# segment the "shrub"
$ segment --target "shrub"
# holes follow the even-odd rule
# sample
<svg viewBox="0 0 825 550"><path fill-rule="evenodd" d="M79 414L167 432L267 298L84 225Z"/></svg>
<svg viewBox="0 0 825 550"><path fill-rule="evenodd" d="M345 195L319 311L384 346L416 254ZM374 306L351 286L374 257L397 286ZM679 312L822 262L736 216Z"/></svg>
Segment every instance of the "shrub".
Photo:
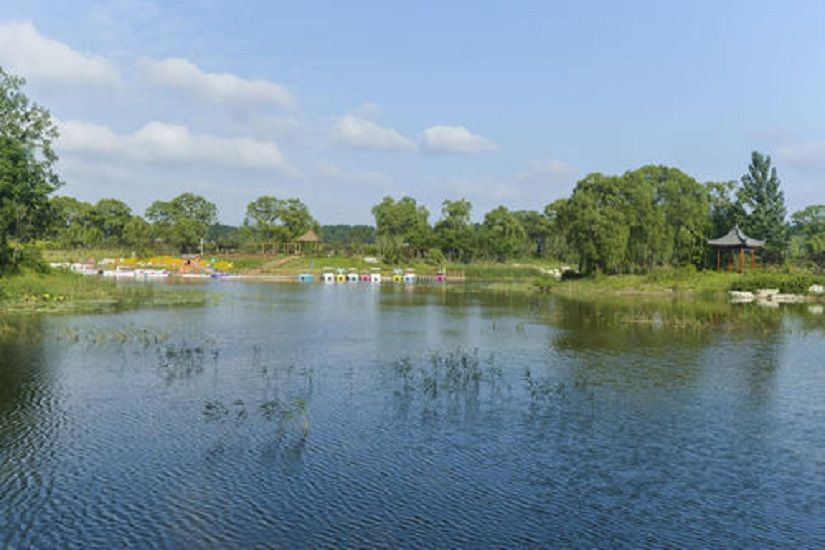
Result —
<svg viewBox="0 0 825 550"><path fill-rule="evenodd" d="M816 278L812 274L793 272L786 273L776 272L749 273L731 284L730 290L756 292L762 289L779 289L781 293L802 294L807 294L809 287L817 282Z"/></svg>

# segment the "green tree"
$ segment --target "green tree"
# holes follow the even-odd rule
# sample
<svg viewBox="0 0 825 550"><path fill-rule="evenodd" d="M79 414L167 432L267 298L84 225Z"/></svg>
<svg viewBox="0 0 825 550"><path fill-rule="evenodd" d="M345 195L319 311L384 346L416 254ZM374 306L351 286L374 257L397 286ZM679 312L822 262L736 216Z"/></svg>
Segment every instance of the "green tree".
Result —
<svg viewBox="0 0 825 550"><path fill-rule="evenodd" d="M745 211L742 229L752 237L766 240L765 251L775 259L783 256L787 245L787 238L788 234L786 220L787 211L784 199L784 194L780 188L781 183L775 168L771 166L771 158L754 151L752 155L747 174L743 175L741 179L742 185L738 192L738 200Z"/></svg>
<svg viewBox="0 0 825 550"><path fill-rule="evenodd" d="M529 238L517 217L504 206L500 206L486 213L480 229L480 251L485 255L498 261L504 261L511 258L524 255L530 247Z"/></svg>
<svg viewBox="0 0 825 550"><path fill-rule="evenodd" d="M119 245L124 243L123 235L126 226L132 218L132 213L131 208L120 200L109 198L105 198L98 201L93 208L93 223L99 228L102 238L106 243Z"/></svg>
<svg viewBox="0 0 825 550"><path fill-rule="evenodd" d="M217 223L209 227L206 237L212 248L218 251L233 251L240 248L242 243L242 235L240 229L234 226Z"/></svg>
<svg viewBox="0 0 825 550"><path fill-rule="evenodd" d="M745 215L743 208L736 198L737 190L737 181L728 181L726 182L711 182L704 184L708 193L710 206L710 233L714 238L723 236L736 225L742 225Z"/></svg>
<svg viewBox="0 0 825 550"><path fill-rule="evenodd" d="M474 253L473 228L470 219L472 204L464 199L443 201L441 210L442 218L436 223L433 231L435 240L445 256L451 261L469 261Z"/></svg>
<svg viewBox="0 0 825 550"><path fill-rule="evenodd" d="M13 267L22 259L22 245L42 234L48 227L48 196L62 184L55 170L57 156L52 148L52 142L58 137L58 131L48 111L36 104L32 104L22 90L26 80L9 74L0 67L0 271Z"/></svg>
<svg viewBox="0 0 825 550"><path fill-rule="evenodd" d="M318 225L303 202L296 198L281 200L271 196L262 196L247 205L247 210L244 225L251 234L253 238L262 248L273 241L286 241L293 240L312 228L320 229Z"/></svg>
<svg viewBox="0 0 825 550"><path fill-rule="evenodd" d="M95 223L94 208L92 204L67 196L53 196L50 202L51 221L50 226L50 236L59 246L70 249L75 249L91 247L99 244L103 237L101 230Z"/></svg>
<svg viewBox="0 0 825 550"><path fill-rule="evenodd" d="M134 252L140 254L144 254L151 250L154 243L154 232L151 224L140 216L133 216L125 225L123 229L122 240L125 245L131 247Z"/></svg>
<svg viewBox="0 0 825 550"><path fill-rule="evenodd" d="M319 231L320 227L316 220L312 217L307 206L300 199L293 198L282 201L279 216L282 222L286 240L293 240L299 237L310 229L315 229Z"/></svg>
<svg viewBox="0 0 825 550"><path fill-rule="evenodd" d="M154 229L161 238L176 246L183 252L194 251L198 249L201 239L205 239L209 227L217 222L217 209L215 205L206 199L192 193L184 193L169 201L156 201L146 209L146 218L153 223Z"/></svg>
<svg viewBox="0 0 825 550"><path fill-rule="evenodd" d="M639 175L652 190L652 204L648 203L649 196L644 199L644 207L648 212L646 216L638 221L646 227L639 237L651 245L652 256L647 259L648 266L665 264L684 265L690 263L700 267L706 258L706 240L710 236L709 199L707 188L677 168L649 165L629 173L630 176ZM638 202L631 200L631 206L634 211L640 206Z"/></svg>
<svg viewBox="0 0 825 550"><path fill-rule="evenodd" d="M545 206L544 215L548 223L549 229L544 245L546 255L564 261L570 261L573 255L570 247L567 241L566 232L570 222L564 216L569 210L567 206L568 202L568 198L560 198Z"/></svg>
<svg viewBox="0 0 825 550"><path fill-rule="evenodd" d="M552 230L552 226L549 219L540 212L531 210L521 210L512 212L522 226L532 244L530 253L537 257L544 257L547 253L547 242L551 235Z"/></svg>
<svg viewBox="0 0 825 550"><path fill-rule="evenodd" d="M390 197L386 197L371 209L376 222L376 234L383 255L402 247L408 251L407 256L419 256L429 248L431 233L428 221L429 213L423 205L418 205L414 198L404 197L397 201Z"/></svg>
<svg viewBox="0 0 825 550"><path fill-rule="evenodd" d="M627 254L631 223L627 215L628 209L625 195L622 189L622 178L593 173L586 176L577 183L569 200L564 204L560 217L561 223L565 230L567 241L573 249L578 259L579 271L586 273L592 273L597 271L618 272L624 267Z"/></svg>
<svg viewBox="0 0 825 550"><path fill-rule="evenodd" d="M807 207L800 211L796 212L792 215L792 230L795 238L799 239L801 247L807 258L821 267L825 267L825 205L813 205Z"/></svg>
<svg viewBox="0 0 825 550"><path fill-rule="evenodd" d="M247 205L246 214L244 222L244 226L251 235L252 239L261 247L261 251L265 251L266 245L276 240L281 240L285 238L280 221L281 201L275 197L271 196L261 196Z"/></svg>

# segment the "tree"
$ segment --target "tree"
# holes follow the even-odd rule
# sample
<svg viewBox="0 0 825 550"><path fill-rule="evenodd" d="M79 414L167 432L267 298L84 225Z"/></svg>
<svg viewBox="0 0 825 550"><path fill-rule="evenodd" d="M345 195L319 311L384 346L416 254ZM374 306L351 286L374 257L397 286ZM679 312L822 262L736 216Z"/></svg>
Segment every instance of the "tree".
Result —
<svg viewBox="0 0 825 550"><path fill-rule="evenodd" d="M531 253L537 257L542 257L546 255L546 243L550 236L552 229L550 221L547 217L540 212L531 210L520 210L512 212L523 228L532 244L531 249Z"/></svg>
<svg viewBox="0 0 825 550"><path fill-rule="evenodd" d="M178 247L183 252L198 250L201 239L205 239L208 228L217 222L217 209L215 205L206 199L192 193L184 193L169 201L156 201L146 209L146 218L154 224L154 228L159 236Z"/></svg>
<svg viewBox="0 0 825 550"><path fill-rule="evenodd" d="M93 209L93 222L99 229L103 240L111 244L123 244L123 237L125 228L131 219L132 215L131 208L121 201L110 198L104 198L97 202Z"/></svg>
<svg viewBox="0 0 825 550"><path fill-rule="evenodd" d="M241 247L242 241L242 234L238 227L218 223L209 227L206 238L212 246L218 251L235 250Z"/></svg>
<svg viewBox="0 0 825 550"><path fill-rule="evenodd" d="M149 250L154 242L154 232L152 226L143 218L139 216L133 216L125 225L123 229L122 239L124 244L132 248L137 253L144 253Z"/></svg>
<svg viewBox="0 0 825 550"><path fill-rule="evenodd" d="M248 204L244 225L252 234L254 239L263 247L267 243L277 240L282 241L294 240L311 228L318 228L318 224L311 215L306 205L300 200L296 198L280 200L272 196L263 196Z"/></svg>
<svg viewBox="0 0 825 550"><path fill-rule="evenodd" d="M502 205L486 213L480 231L480 246L481 252L498 261L504 261L510 258L523 255L529 247L529 240L527 234L515 215Z"/></svg>
<svg viewBox="0 0 825 550"><path fill-rule="evenodd" d="M386 197L371 209L376 222L376 234L383 254L387 251L405 246L409 249L411 255L418 256L429 248L430 234L430 229L428 221L429 214L426 208L419 205L412 197L404 197L396 202L392 197Z"/></svg>
<svg viewBox="0 0 825 550"><path fill-rule="evenodd" d="M812 205L792 215L792 228L794 236L800 240L801 247L808 259L814 262L821 267L825 267L825 205Z"/></svg>
<svg viewBox="0 0 825 550"><path fill-rule="evenodd" d="M0 271L16 265L22 257L22 250L20 246L42 234L48 228L48 195L63 184L54 168L57 158L51 144L58 136L58 131L48 111L36 104L32 104L22 91L26 80L9 74L0 67Z"/></svg>
<svg viewBox="0 0 825 550"><path fill-rule="evenodd" d="M709 198L707 188L677 168L649 165L625 174L630 177L639 176L649 187L648 193L652 192L653 204L646 202L651 198L647 195L642 206L637 202L630 203L634 211L641 206L649 210L647 216L639 221L645 226L639 237L650 244L652 257L648 258L648 266L665 264L684 265L690 263L700 267L706 258L706 241L710 235Z"/></svg>
<svg viewBox="0 0 825 550"><path fill-rule="evenodd" d="M49 233L51 237L55 239L60 246L71 249L84 248L99 244L103 237L100 229L94 222L94 205L67 196L54 196L50 202L51 220Z"/></svg>
<svg viewBox="0 0 825 550"><path fill-rule="evenodd" d="M765 250L771 257L778 258L784 254L787 244L786 208L783 193L780 188L781 183L778 177L776 169L771 166L771 157L762 155L754 150L747 174L743 175L741 179L742 185L738 192L738 201L745 211L742 229L751 236L766 241Z"/></svg>
<svg viewBox="0 0 825 550"><path fill-rule="evenodd" d="M265 244L284 237L280 223L280 201L276 197L270 196L262 196L247 205L244 227L251 233L253 240L260 245L263 252Z"/></svg>
<svg viewBox="0 0 825 550"><path fill-rule="evenodd" d="M449 260L453 261L457 260L468 261L474 253L473 246L473 227L470 222L472 207L471 203L463 198L459 200L445 200L442 204L442 219L434 226L434 233L435 241Z"/></svg>
<svg viewBox="0 0 825 550"><path fill-rule="evenodd" d="M630 222L627 218L627 210L626 197L622 191L622 178L614 176L608 176L598 173L593 173L586 176L576 184L572 195L564 205L559 217L566 234L566 239L578 256L579 271L586 273L598 271L618 272L624 267L630 230Z"/></svg>
<svg viewBox="0 0 825 550"><path fill-rule="evenodd" d="M279 214L283 227L286 240L293 240L299 237L310 229L320 230L320 226L310 213L307 206L299 199L295 198L290 198L281 202Z"/></svg>
<svg viewBox="0 0 825 550"><path fill-rule="evenodd" d="M708 193L710 209L710 232L713 237L719 237L725 234L736 225L741 225L745 217L745 213L741 205L736 199L737 181L729 181L725 182L710 182L704 185Z"/></svg>

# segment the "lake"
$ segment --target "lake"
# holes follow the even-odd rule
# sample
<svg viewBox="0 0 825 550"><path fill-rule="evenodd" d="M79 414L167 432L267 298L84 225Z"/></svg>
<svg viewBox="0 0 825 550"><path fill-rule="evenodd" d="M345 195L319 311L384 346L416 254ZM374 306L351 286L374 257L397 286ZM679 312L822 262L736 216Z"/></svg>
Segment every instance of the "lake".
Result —
<svg viewBox="0 0 825 550"><path fill-rule="evenodd" d="M219 296L206 307L7 319L0 345L0 547L346 547L614 546L823 547L825 536L825 321L821 306L808 305L772 310L754 305L635 300L590 301L455 289L368 285L268 284L224 281L204 286Z"/></svg>

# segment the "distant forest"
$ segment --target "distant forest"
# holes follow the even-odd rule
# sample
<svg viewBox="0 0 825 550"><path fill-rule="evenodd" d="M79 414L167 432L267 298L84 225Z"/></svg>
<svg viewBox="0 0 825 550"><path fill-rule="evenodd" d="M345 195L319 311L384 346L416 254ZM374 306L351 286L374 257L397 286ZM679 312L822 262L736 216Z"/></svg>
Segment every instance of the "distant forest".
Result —
<svg viewBox="0 0 825 550"><path fill-rule="evenodd" d="M0 70L0 272L16 269L44 247L67 249L116 248L126 253L193 252L203 247L210 252L269 252L313 229L323 240L327 252L377 255L389 262L423 260L438 264L446 262L505 261L530 257L559 261L578 266L581 272L628 273L648 271L663 266L694 266L698 269L712 265L706 239L721 236L737 225L750 236L768 241L764 252L771 262L795 261L820 269L825 267L825 205L812 205L788 217L781 183L770 157L754 152L746 171L739 181L701 183L677 168L649 165L617 175L590 173L577 182L571 195L533 210L511 210L502 205L485 213L480 223L472 222L472 204L464 199L444 200L437 220L412 197L386 198L372 208L375 225L320 225L300 199L262 196L247 205L244 222L237 227L219 223L216 206L205 197L190 193L152 203L141 216L116 198L104 198L93 204L55 193L63 183L55 168L57 157L51 146L60 131L46 109L30 102L22 91L24 80Z"/></svg>

